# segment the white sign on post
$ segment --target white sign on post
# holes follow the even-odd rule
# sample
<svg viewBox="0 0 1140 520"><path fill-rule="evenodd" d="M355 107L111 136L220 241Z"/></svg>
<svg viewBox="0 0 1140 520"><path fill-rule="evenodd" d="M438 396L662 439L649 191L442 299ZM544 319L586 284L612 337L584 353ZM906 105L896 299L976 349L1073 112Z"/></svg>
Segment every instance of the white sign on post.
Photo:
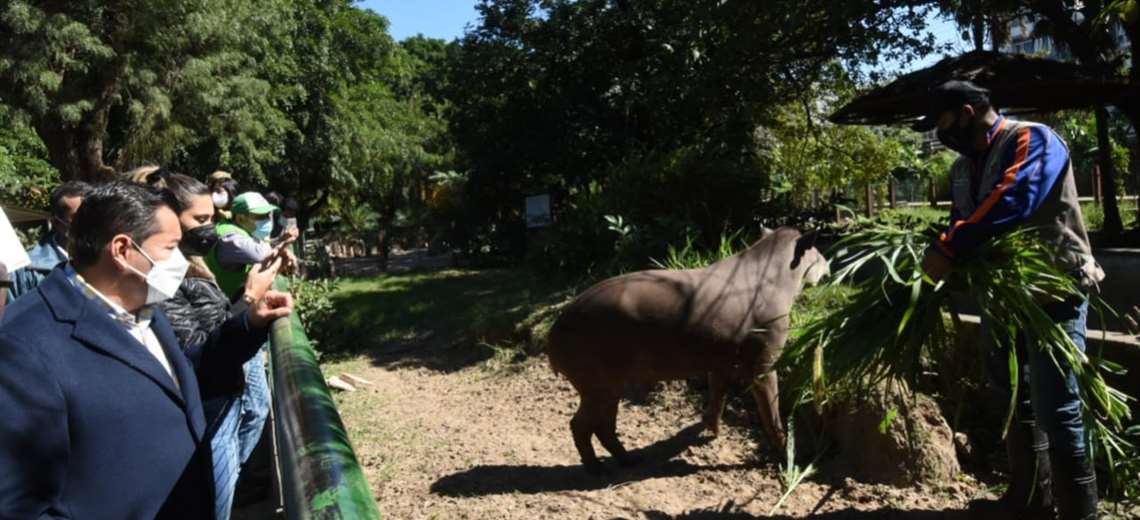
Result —
<svg viewBox="0 0 1140 520"><path fill-rule="evenodd" d="M30 260L14 229L11 225L4 211L0 209L0 264L4 265L9 273L26 266L30 264Z"/></svg>
<svg viewBox="0 0 1140 520"><path fill-rule="evenodd" d="M529 229L549 226L552 222L550 206L550 198L549 194L540 194L542 195L528 196L525 200L525 209L526 227Z"/></svg>

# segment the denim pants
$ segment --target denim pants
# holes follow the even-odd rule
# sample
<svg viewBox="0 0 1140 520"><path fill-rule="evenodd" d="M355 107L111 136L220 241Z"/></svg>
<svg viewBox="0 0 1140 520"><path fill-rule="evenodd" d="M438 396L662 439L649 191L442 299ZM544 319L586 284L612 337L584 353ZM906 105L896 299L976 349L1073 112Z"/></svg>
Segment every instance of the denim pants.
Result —
<svg viewBox="0 0 1140 520"><path fill-rule="evenodd" d="M1034 420L1048 436L1052 451L1062 455L1085 455L1087 442L1076 378L1069 364L1058 355L1057 365L1048 354L1037 348L1027 348L1026 342L1035 331L1018 331L1016 344L1019 366L1019 388L1015 412L1017 421L1029 422ZM1073 299L1044 306L1044 310L1072 339L1083 353L1086 347L1086 324L1088 308L1088 299ZM1009 403L1011 389L1007 349L996 347L992 334L995 324L984 318L981 327L982 340L991 382L1005 403Z"/></svg>
<svg viewBox="0 0 1140 520"><path fill-rule="evenodd" d="M238 430L241 413L241 396L227 396L206 401L203 406L209 424L218 421L218 425L210 441L212 457L215 498L215 518L219 520L228 520L230 517L235 489L241 463L238 442Z"/></svg>
<svg viewBox="0 0 1140 520"><path fill-rule="evenodd" d="M215 487L215 517L219 520L230 519L236 486L241 467L257 444L268 415L270 397L266 379L263 351L260 351L243 365L246 383L242 394L212 399L203 404L208 425L218 423L210 439Z"/></svg>
<svg viewBox="0 0 1140 520"><path fill-rule="evenodd" d="M246 362L244 366L245 376L245 386L241 400L241 411L240 422L237 434L241 464L247 460L259 441L268 416L271 400L267 379L265 365L264 346L255 356Z"/></svg>

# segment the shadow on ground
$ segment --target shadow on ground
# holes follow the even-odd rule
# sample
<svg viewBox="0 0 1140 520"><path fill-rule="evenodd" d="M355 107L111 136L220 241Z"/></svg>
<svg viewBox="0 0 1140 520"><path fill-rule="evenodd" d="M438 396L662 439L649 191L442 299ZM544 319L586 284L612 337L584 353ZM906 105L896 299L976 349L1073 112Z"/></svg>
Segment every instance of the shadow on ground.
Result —
<svg viewBox="0 0 1140 520"><path fill-rule="evenodd" d="M905 510L890 508L870 511L862 511L853 509L813 514L808 518L823 520L965 520L974 518L965 510L943 510L939 511L923 510ZM796 517L783 515L759 516L741 512L725 512L714 510L690 511L679 515L672 515L658 511L649 511L643 512L641 518L652 520L757 520L761 519L780 520L790 520ZM610 520L624 520L628 517L615 517Z"/></svg>
<svg viewBox="0 0 1140 520"><path fill-rule="evenodd" d="M481 465L443 477L433 483L430 489L433 494L448 496L475 496L516 493L531 494L562 491L577 491L601 489L622 483L666 477L685 476L699 472L716 471L725 471L755 467L755 464L742 464L697 466L684 461L672 459L690 447L706 444L712 438L702 435L703 428L699 422L680 431L672 437L630 452L644 460L639 466L631 468L619 468L612 459L605 462L613 474L606 476L587 475L579 464L550 466L524 465Z"/></svg>

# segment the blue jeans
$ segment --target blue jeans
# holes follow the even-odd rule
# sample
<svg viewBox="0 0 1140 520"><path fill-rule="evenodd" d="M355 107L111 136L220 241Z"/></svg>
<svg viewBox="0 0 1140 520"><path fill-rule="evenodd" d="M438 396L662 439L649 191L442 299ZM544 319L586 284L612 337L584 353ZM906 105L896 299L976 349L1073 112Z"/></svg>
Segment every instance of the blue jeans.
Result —
<svg viewBox="0 0 1140 520"><path fill-rule="evenodd" d="M203 404L206 417L210 424L218 420L218 425L210 440L212 457L215 495L215 518L219 520L228 520L230 517L235 489L241 463L239 455L238 432L241 413L241 398L236 396L211 399Z"/></svg>
<svg viewBox="0 0 1140 520"><path fill-rule="evenodd" d="M264 351L264 346L255 356L246 362L244 366L245 376L245 386L241 399L241 413L239 429L237 433L241 464L247 460L257 444L260 438L269 413L271 398L266 375Z"/></svg>
<svg viewBox="0 0 1140 520"><path fill-rule="evenodd" d="M1026 339L1032 337L1033 331L1018 331L1016 342L1019 366L1019 388L1015 412L1017 420L1025 422L1035 420L1048 436L1052 451L1062 455L1085 455L1087 443L1076 377L1068 363L1058 356L1057 365L1048 354L1036 348L1027 348ZM1065 330L1083 353L1086 347L1086 324L1088 308L1088 299L1075 299L1047 305L1043 308L1050 317ZM1009 403L1011 389L1007 349L996 347L992 332L994 325L984 318L981 325L982 340L991 382L1004 399L1003 403Z"/></svg>

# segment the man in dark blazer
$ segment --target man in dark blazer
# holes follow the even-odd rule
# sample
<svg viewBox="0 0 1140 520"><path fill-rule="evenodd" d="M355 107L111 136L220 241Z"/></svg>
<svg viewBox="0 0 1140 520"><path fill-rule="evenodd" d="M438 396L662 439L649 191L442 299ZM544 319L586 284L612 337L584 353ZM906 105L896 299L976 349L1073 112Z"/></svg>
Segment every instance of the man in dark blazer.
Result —
<svg viewBox="0 0 1140 520"><path fill-rule="evenodd" d="M93 189L72 223L71 263L55 269L36 290L12 304L0 328L0 518L152 519L157 518L212 519L214 509L209 447L197 380L212 377L248 360L265 340L268 324L292 312L292 299L285 293L270 293L247 312L230 318L206 343L182 352L164 315L155 304L176 289L186 269L177 247L181 234L174 201L147 187L115 182Z"/></svg>

